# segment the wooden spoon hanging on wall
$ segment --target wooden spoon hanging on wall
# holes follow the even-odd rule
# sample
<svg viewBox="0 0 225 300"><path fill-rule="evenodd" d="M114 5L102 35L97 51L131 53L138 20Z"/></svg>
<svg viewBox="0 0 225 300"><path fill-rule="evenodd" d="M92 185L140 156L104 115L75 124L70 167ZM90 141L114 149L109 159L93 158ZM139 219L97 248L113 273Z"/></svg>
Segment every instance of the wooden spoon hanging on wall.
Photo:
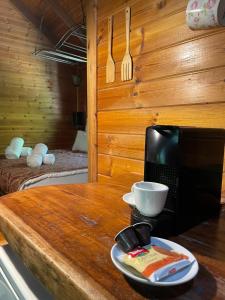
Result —
<svg viewBox="0 0 225 300"><path fill-rule="evenodd" d="M113 26L112 21L113 23L113 17L111 16L109 17L108 18L108 54L106 68L106 83L114 82L115 80L115 65L114 61L112 57L112 32Z"/></svg>

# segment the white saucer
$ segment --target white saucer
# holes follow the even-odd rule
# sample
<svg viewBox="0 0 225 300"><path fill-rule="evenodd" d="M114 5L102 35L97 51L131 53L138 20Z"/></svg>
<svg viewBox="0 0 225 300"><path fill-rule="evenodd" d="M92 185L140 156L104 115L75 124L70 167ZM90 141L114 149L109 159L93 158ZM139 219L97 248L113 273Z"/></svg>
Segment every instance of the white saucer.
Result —
<svg viewBox="0 0 225 300"><path fill-rule="evenodd" d="M129 192L129 193L123 195L123 198L122 196L123 201L132 206L135 206L134 194L133 192Z"/></svg>
<svg viewBox="0 0 225 300"><path fill-rule="evenodd" d="M181 270L175 274L165 278L160 281L153 282L143 277L136 271L132 268L121 263L118 258L120 255L124 253L116 244L112 247L111 252L111 258L116 268L129 277L139 282L150 285L161 286L170 286L182 284L194 278L198 272L199 267L196 259L192 253L185 248L178 244L174 242L161 238L151 237L151 243L164 248L172 250L187 255L192 263L188 266Z"/></svg>

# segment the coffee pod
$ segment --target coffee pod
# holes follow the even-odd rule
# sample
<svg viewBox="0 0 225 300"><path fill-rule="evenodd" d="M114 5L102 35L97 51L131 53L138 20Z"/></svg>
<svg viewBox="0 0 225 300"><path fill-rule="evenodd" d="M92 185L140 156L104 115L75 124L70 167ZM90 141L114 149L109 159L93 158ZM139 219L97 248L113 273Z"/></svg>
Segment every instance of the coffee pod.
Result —
<svg viewBox="0 0 225 300"><path fill-rule="evenodd" d="M151 240L151 236L152 226L150 224L143 222L139 223L137 223L133 225L134 228L139 241L139 245L142 246L144 246L150 244Z"/></svg>
<svg viewBox="0 0 225 300"><path fill-rule="evenodd" d="M136 234L136 232L133 226L128 226L130 227L127 227L121 231L116 235L115 240L117 243L119 248L126 253L127 253L133 250L139 246L139 240Z"/></svg>

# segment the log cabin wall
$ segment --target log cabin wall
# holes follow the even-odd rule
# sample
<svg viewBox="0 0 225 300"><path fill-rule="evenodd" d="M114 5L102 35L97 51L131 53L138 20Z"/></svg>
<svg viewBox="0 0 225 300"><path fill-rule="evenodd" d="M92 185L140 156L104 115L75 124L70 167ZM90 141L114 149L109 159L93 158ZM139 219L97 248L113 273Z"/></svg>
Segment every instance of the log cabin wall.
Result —
<svg viewBox="0 0 225 300"><path fill-rule="evenodd" d="M0 92L0 153L3 153L5 148L13 136L20 136L24 138L26 145L32 146L39 142L46 143L50 149L63 148L71 148L74 141L75 131L72 125L72 111L76 110L75 100L76 98L75 89L72 82L72 74L84 74L83 68L73 68L69 66L34 57L32 54L36 48L50 48L49 42L44 37L13 5L9 0L4 0L0 2L0 33L1 37L0 46L0 83L1 87Z"/></svg>
<svg viewBox="0 0 225 300"><path fill-rule="evenodd" d="M98 63L97 107L98 117L98 181L114 183L129 187L134 182L143 179L144 140L145 128L153 124L165 124L225 128L225 52L224 48L225 40L225 29L221 28L195 32L190 30L185 23L185 12L187 1L181 0L152 0L124 1L120 0L110 1L98 0L98 49L97 53ZM132 81L122 82L120 78L121 61L125 51L125 20L124 9L128 4L131 8L131 53L134 64L134 75ZM116 81L112 83L106 83L107 38L107 18L110 14L114 16L113 49L113 57L116 63Z"/></svg>

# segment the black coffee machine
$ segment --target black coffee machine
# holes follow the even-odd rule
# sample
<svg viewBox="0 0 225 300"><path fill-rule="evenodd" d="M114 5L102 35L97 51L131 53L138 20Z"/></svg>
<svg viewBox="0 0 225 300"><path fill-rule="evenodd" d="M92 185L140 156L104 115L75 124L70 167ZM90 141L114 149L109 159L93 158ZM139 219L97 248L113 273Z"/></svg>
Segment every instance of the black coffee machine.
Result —
<svg viewBox="0 0 225 300"><path fill-rule="evenodd" d="M168 186L169 190L166 203L163 212L154 218L141 215L137 209L132 209L131 220L132 224L144 221L150 223L153 227L153 234L164 237L180 233L197 224L211 217L218 216L220 209L221 187L222 181L225 129L220 129L185 127L157 125L146 128L144 180L162 183Z"/></svg>

